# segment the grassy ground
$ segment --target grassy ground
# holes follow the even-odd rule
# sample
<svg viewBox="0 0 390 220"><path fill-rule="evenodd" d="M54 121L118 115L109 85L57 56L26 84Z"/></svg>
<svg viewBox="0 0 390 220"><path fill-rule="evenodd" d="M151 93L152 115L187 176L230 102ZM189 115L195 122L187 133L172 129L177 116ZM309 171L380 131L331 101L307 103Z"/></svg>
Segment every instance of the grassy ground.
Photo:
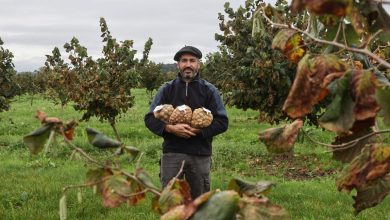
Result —
<svg viewBox="0 0 390 220"><path fill-rule="evenodd" d="M294 219L390 219L390 200L386 199L382 204L354 216L352 207L353 201L350 195L336 190L335 177L343 165L332 160L326 148L313 145L305 140L295 146L295 158L290 160L280 156L272 156L267 153L264 145L257 141L258 130L272 127L267 124L258 124L256 118L257 112L228 109L230 121L229 131L216 137L214 141L212 177L212 188L225 189L231 177L240 177L250 181L272 180L278 183L269 196L271 201L282 206L288 210ZM47 157L40 156L30 156L26 147L22 142L22 137L39 126L39 122L34 117L36 110L41 109L51 116L56 116L67 120L80 118L81 114L68 105L62 112L59 106L55 106L48 101L37 97L31 106L29 96L23 96L13 101L11 111L0 113L0 219L59 219L58 204L63 186L83 183L87 169L82 160L69 158L71 151L59 141L53 145ZM148 131L144 126L143 117L148 107L145 90L135 90L136 105L118 120L118 129L123 141L129 145L138 147L145 153L142 162L143 167L150 173L156 185L158 185L158 162L161 151L161 139ZM115 209L103 208L99 197L93 194L91 189L82 189L83 201L80 205L76 199L77 191L70 191L68 199L68 219L159 219L157 215L150 210L150 197L134 208L124 205ZM77 129L74 143L92 155L101 158L108 156L110 152L97 150L89 145L84 131L84 127L92 127L114 138L110 125L93 119L91 121L81 123ZM314 138L323 142L331 142L332 135L319 129L312 128L311 132ZM124 165L130 171L132 165Z"/></svg>

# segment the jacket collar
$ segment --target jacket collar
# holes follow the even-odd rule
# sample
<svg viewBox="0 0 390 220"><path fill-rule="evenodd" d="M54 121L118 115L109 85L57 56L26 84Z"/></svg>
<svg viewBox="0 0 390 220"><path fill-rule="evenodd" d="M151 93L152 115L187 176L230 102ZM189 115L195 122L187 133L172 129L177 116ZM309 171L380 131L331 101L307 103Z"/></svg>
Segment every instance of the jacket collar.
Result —
<svg viewBox="0 0 390 220"><path fill-rule="evenodd" d="M200 73L198 72L192 81L188 82L190 83L196 81L198 81L200 78ZM178 72L177 77L180 81L185 83L185 81L183 80L181 75L180 72Z"/></svg>

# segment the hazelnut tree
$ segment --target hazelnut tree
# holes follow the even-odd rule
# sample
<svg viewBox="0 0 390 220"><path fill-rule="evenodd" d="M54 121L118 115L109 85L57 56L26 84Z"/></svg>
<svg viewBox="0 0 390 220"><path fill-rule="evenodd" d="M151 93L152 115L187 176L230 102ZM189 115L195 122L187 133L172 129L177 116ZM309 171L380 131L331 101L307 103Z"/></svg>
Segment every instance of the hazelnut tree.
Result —
<svg viewBox="0 0 390 220"><path fill-rule="evenodd" d="M18 94L20 89L18 84L15 81L14 77L16 73L13 62L12 63L13 56L12 52L11 52L3 47L4 42L3 42L0 37L0 112L7 111L10 107L9 103L11 98Z"/></svg>
<svg viewBox="0 0 390 220"><path fill-rule="evenodd" d="M58 50L55 48L52 56L47 56L46 67L52 74L53 86L59 86L57 93L60 98L63 90L65 99L59 99L66 101L69 99L75 103L75 109L84 112L81 121L88 121L91 117L95 116L101 121L107 120L111 125L118 140L121 140L115 125L117 116L124 113L134 105L134 98L131 94L131 88L135 88L139 81L139 76L136 71L136 67L139 62L135 57L136 52L133 48L133 40L127 40L119 42L113 37L108 29L105 19L101 17L100 24L102 41L104 44L102 50L103 57L95 60L90 56L88 56L87 49L79 43L78 39L74 38L63 46L68 54L69 64L64 63ZM147 56L146 56L143 62L147 63Z"/></svg>
<svg viewBox="0 0 390 220"><path fill-rule="evenodd" d="M390 3L385 1L367 0L362 1L346 0L323 0L315 1L293 0L290 7L286 6L285 2L281 1L274 7L267 5L263 5L257 9L255 22L259 23L263 22L268 28L272 28L278 31L272 42L272 48L281 51L289 62L297 62L295 77L282 109L294 122L283 127L270 129L260 132L259 137L268 147L278 152L291 149L306 117L311 113L320 102L326 98L330 99L329 104L317 121L322 128L337 133L336 138L332 144L321 143L308 136L315 143L329 147L335 159L344 162L346 166L336 179L337 188L347 192L356 191L354 207L356 213L376 205L382 201L390 191L390 145L386 139L379 138L382 133L390 133L390 130L378 130L375 125L377 121L383 122L384 126L390 126L390 84L388 77L390 66L388 60L390 49L390 17L384 9L382 3ZM293 17L302 18L301 20L290 19Z"/></svg>

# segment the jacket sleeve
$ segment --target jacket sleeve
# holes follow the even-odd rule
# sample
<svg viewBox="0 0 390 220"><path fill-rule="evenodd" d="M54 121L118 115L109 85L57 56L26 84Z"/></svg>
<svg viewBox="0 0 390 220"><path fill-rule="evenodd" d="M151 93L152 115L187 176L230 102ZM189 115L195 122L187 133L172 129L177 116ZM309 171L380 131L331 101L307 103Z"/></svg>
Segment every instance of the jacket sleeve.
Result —
<svg viewBox="0 0 390 220"><path fill-rule="evenodd" d="M213 116L213 120L211 124L208 127L201 129L203 138L209 138L217 135L224 132L228 129L228 117L218 90L214 87L210 96L209 109L212 112Z"/></svg>
<svg viewBox="0 0 390 220"><path fill-rule="evenodd" d="M164 96L164 92L167 85L166 84L161 87L155 96L147 114L145 115L144 120L146 127L152 132L157 135L162 136L164 132L165 126L166 124L162 121L158 119L157 120L154 116L153 109L154 111L155 107L162 104L166 104L166 99Z"/></svg>

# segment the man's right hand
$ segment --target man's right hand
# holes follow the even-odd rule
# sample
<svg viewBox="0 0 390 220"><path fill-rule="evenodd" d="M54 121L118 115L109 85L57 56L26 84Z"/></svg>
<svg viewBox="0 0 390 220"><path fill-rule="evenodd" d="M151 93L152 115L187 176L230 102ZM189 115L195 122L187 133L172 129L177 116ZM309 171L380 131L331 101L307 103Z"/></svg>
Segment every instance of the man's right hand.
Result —
<svg viewBox="0 0 390 220"><path fill-rule="evenodd" d="M177 136L184 138L188 138L198 135L195 133L199 130L198 129L192 128L190 125L186 124L174 124L176 125L167 124L165 127L165 131L169 133L171 133Z"/></svg>

